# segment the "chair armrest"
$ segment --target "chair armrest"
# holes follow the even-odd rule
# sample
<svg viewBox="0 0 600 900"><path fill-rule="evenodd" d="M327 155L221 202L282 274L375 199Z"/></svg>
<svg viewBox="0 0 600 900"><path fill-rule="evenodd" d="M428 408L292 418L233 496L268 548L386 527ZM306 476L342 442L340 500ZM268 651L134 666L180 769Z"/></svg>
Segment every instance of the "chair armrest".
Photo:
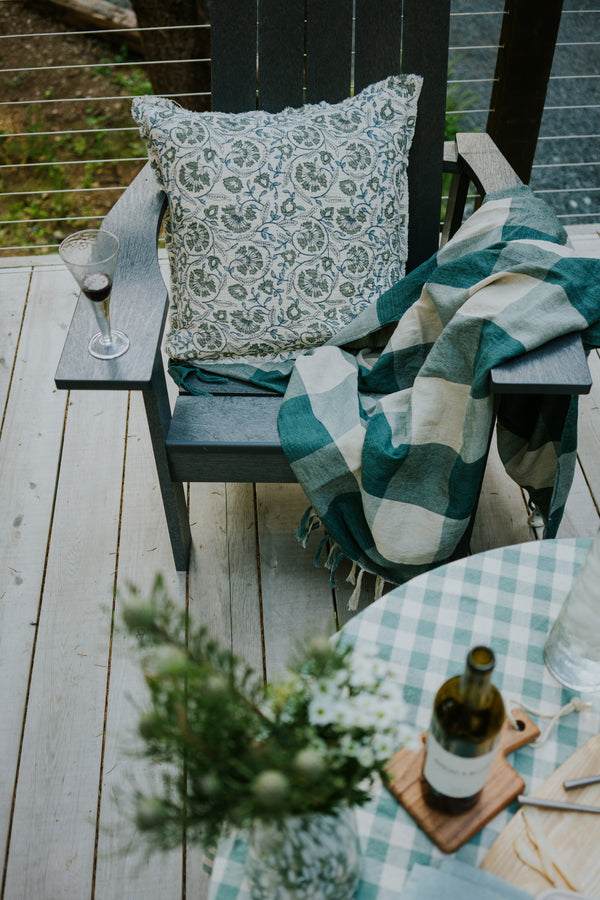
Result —
<svg viewBox="0 0 600 900"><path fill-rule="evenodd" d="M523 183L500 152L489 135L485 133L462 133L456 135L456 141L445 141L443 152L443 171L453 174L442 228L441 241L442 246L456 233L463 221L469 186L473 182L480 197L495 190L506 189Z"/></svg>
<svg viewBox="0 0 600 900"><path fill-rule="evenodd" d="M521 185L522 181L499 150L490 136L485 133L461 133L456 135L456 142L458 159L461 170L466 172L475 185L480 194L485 195L494 191Z"/></svg>
<svg viewBox="0 0 600 900"><path fill-rule="evenodd" d="M490 375L490 386L493 393L546 394L584 394L590 392L592 381L580 335L575 333L563 336L537 349L526 353L492 369ZM473 182L481 195L523 184L521 180L498 149L490 136L484 133L464 133L456 135L456 151L454 155L452 145L446 145L444 149L445 168L455 173L460 172Z"/></svg>
<svg viewBox="0 0 600 900"><path fill-rule="evenodd" d="M457 146L454 140L444 141L443 154L443 172L447 173L458 174L460 173L460 169Z"/></svg>
<svg viewBox="0 0 600 900"><path fill-rule="evenodd" d="M124 355L112 360L97 360L89 354L87 348L89 337L97 328L90 302L80 293L55 377L57 387L67 389L147 389L151 384L155 360L161 344L167 310L167 291L158 265L157 246L158 234L166 202L165 196L159 187L148 163L130 185L104 220L102 227L118 236L120 246L110 305L111 324L127 333L131 345Z"/></svg>
<svg viewBox="0 0 600 900"><path fill-rule="evenodd" d="M560 337L536 349L514 358L492 369L490 373L490 385L493 393L504 394L586 394L590 392L592 381L581 337L578 333L571 333Z"/></svg>

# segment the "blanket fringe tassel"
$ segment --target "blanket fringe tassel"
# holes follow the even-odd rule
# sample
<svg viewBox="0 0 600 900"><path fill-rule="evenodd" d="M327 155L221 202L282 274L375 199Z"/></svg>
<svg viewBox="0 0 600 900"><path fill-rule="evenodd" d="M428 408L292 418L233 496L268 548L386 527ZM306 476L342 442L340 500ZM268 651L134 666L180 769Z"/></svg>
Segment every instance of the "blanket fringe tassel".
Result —
<svg viewBox="0 0 600 900"><path fill-rule="evenodd" d="M368 570L359 566L353 560L351 569L346 579L347 582L355 586L354 590L351 595L348 602L348 609L354 611L357 609L362 588L362 581L365 574ZM376 575L373 600L377 600L382 597L385 584L385 578Z"/></svg>
<svg viewBox="0 0 600 900"><path fill-rule="evenodd" d="M357 609L358 604L362 587L362 581L366 570L360 566L356 580L356 585L348 601L348 609L353 611Z"/></svg>
<svg viewBox="0 0 600 900"><path fill-rule="evenodd" d="M321 521L314 508L309 507L302 517L297 533L297 539L302 543L302 547L306 549L308 541L312 532L321 526Z"/></svg>
<svg viewBox="0 0 600 900"><path fill-rule="evenodd" d="M313 563L317 568L322 565L330 571L330 586L335 589L335 574L340 563L347 558L337 542L331 542L328 554L324 563L321 562L324 550L330 538L326 533L320 540L313 558ZM348 609L353 612L357 609L362 590L363 577L369 571L352 560L351 568L346 578L347 582L355 587L348 601ZM322 524L320 519L313 507L308 507L302 518L297 533L297 538L305 549L312 532L319 528ZM382 597L386 579L380 576L375 576L375 582L373 600L377 600Z"/></svg>

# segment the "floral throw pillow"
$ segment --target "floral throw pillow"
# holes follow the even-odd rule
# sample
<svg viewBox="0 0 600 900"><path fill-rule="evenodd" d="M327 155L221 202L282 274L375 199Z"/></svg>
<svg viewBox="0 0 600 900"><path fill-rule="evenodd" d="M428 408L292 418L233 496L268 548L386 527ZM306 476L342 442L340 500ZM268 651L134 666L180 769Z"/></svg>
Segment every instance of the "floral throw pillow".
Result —
<svg viewBox="0 0 600 900"><path fill-rule="evenodd" d="M172 278L170 327L165 346L169 357L194 362L256 362L257 357L285 358L331 339L385 289L402 277L407 253L407 156L413 137L421 78L409 75L389 77L341 103L309 105L272 114L259 111L237 114L191 112L162 97L135 97L131 111L147 146L150 161L169 199L165 233Z"/></svg>

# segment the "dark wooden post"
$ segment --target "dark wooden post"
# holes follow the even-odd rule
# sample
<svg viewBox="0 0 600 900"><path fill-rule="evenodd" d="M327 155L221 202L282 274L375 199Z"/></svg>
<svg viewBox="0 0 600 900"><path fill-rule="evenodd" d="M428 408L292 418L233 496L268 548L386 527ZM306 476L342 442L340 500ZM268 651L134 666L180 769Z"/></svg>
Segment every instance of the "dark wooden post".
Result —
<svg viewBox="0 0 600 900"><path fill-rule="evenodd" d="M489 115L486 129L523 182L529 182L543 110L562 10L562 0L506 0Z"/></svg>

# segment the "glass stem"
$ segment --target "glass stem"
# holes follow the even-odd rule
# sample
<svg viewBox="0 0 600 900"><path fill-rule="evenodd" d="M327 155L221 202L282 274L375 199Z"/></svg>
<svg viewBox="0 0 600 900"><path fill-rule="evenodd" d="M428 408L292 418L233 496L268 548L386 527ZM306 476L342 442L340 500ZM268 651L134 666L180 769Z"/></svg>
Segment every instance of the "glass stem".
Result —
<svg viewBox="0 0 600 900"><path fill-rule="evenodd" d="M96 319L102 335L102 343L109 346L112 342L112 337L109 314L109 305L110 297L101 302L92 302L93 307Z"/></svg>

